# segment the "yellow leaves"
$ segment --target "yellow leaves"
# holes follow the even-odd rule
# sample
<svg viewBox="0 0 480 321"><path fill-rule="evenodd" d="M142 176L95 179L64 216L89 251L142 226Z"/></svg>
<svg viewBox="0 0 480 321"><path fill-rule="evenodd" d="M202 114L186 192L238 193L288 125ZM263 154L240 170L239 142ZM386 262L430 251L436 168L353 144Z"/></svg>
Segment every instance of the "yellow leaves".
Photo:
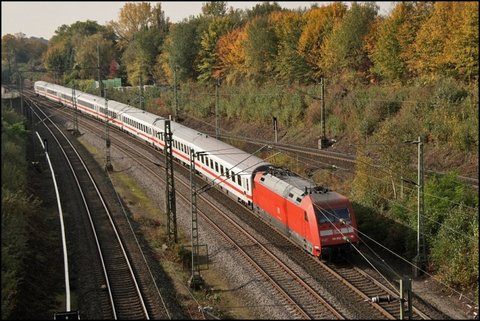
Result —
<svg viewBox="0 0 480 321"><path fill-rule="evenodd" d="M247 36L245 30L237 28L228 33L227 33L220 38L217 44L217 49L219 61L220 63L217 69L217 76L223 75L231 71L236 70L242 74L246 73L245 66L245 52L242 43L246 40Z"/></svg>
<svg viewBox="0 0 480 321"><path fill-rule="evenodd" d="M112 20L111 25L119 37L119 45L121 48L125 48L137 32L147 30L152 25L154 17L154 13L149 2L143 2L139 3L126 3L120 11L118 22Z"/></svg>
<svg viewBox="0 0 480 321"><path fill-rule="evenodd" d="M342 19L347 9L346 5L336 2L330 5L313 8L304 14L304 17L306 24L299 39L298 48L308 63L317 69L319 69L323 60L322 46L326 38L331 32L335 24Z"/></svg>
<svg viewBox="0 0 480 321"><path fill-rule="evenodd" d="M419 30L415 44L415 48L419 58L418 62L415 66L418 71L426 74L435 75L441 74L445 75L455 73L467 76L478 74L478 2L436 2L432 13Z"/></svg>

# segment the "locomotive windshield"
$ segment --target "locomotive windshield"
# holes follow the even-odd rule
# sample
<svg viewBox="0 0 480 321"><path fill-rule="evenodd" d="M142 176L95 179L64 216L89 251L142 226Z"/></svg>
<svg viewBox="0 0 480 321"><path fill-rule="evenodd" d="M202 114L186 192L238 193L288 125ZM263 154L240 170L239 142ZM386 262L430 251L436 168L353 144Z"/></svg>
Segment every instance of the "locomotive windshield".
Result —
<svg viewBox="0 0 480 321"><path fill-rule="evenodd" d="M349 212L347 208L333 209L326 209L315 207L315 213L317 220L318 224L331 223L338 222L341 220L345 221L346 225L351 223L350 216Z"/></svg>

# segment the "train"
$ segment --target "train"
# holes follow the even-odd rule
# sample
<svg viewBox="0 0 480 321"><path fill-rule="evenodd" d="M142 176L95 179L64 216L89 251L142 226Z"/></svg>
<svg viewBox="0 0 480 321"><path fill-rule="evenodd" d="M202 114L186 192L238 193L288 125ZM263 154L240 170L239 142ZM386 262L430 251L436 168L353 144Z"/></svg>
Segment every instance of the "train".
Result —
<svg viewBox="0 0 480 321"><path fill-rule="evenodd" d="M359 242L356 217L351 204L347 197L323 187L286 169L275 166L252 154L248 153L208 135L185 126L174 121L169 121L172 134L172 153L174 158L185 166L190 166L190 154L195 153L194 157L196 173L229 196L242 204L290 239L305 251L316 257L341 249L347 248ZM132 106L111 100L100 97L66 87L38 80L34 85L35 94L76 109L80 112L110 124L151 145L162 152L165 145L165 118Z"/></svg>

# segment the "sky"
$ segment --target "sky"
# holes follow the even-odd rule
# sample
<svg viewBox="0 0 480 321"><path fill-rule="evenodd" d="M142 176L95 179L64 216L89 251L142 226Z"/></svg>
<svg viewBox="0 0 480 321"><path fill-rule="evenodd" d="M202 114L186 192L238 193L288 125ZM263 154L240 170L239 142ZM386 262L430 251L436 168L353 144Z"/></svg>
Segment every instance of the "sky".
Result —
<svg viewBox="0 0 480 321"><path fill-rule="evenodd" d="M99 25L104 25L113 20L117 21L121 8L128 2L116 1L105 2L99 1L71 1L59 2L37 1L36 2L2 1L1 6L2 11L1 16L2 20L1 25L1 31L2 37L6 34L13 34L22 33L29 37L41 37L48 40L54 35L56 29L62 25L70 25L78 21L84 21L89 20L96 21ZM191 2L183 1L160 1L161 5L164 12L171 22L178 22L190 16L196 16L201 13L201 6L207 1L195 1ZM315 3L322 5L332 3L328 1L305 2L297 1L276 1L280 6L287 9L308 8ZM227 1L227 6L242 9L251 8L260 2L246 1L248 2L236 1ZM393 7L393 2L377 2L380 8L379 14L387 15ZM159 2L149 2L153 5Z"/></svg>

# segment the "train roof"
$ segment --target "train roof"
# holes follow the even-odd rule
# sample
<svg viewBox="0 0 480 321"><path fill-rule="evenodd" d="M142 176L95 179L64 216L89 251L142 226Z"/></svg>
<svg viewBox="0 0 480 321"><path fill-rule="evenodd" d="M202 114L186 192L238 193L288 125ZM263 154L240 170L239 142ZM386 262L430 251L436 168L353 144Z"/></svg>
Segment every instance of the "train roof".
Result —
<svg viewBox="0 0 480 321"><path fill-rule="evenodd" d="M146 111L138 109L130 105L122 103L108 99L108 109L117 113L117 115L127 115L136 119L145 122L148 126L148 124L152 124L152 117L154 120L166 118L158 116ZM77 90L76 91L76 95L77 99L83 100L92 103L97 103L105 107L105 98L101 97ZM38 81L34 84L44 85L45 87L70 96L72 95L72 88L70 88L42 81Z"/></svg>
<svg viewBox="0 0 480 321"><path fill-rule="evenodd" d="M256 156L239 149L215 138L209 135L195 130L175 122L171 122L172 130L173 135L189 142L196 146L195 151L198 152L205 152L205 155L220 159L229 164L229 169L240 172L240 175L245 174L251 175L257 168L270 166L271 165L262 159Z"/></svg>
<svg viewBox="0 0 480 321"><path fill-rule="evenodd" d="M326 188L319 186L314 182L306 179L288 170L271 166L263 175L260 179L264 185L265 185L274 192L299 204L305 196L309 195L314 203L334 202L345 201L347 198L337 192L331 191Z"/></svg>
<svg viewBox="0 0 480 321"><path fill-rule="evenodd" d="M186 142L193 144L196 152L205 152L206 156L219 159L228 164L228 168L238 174L250 175L258 168L266 167L270 165L262 159L239 149L208 135L185 126L171 120L171 129L174 139L178 138ZM137 120L143 121L146 124L156 128L157 131L163 132L165 118L146 111L135 108L135 107L112 100L108 100L108 109L117 112L117 115L127 115ZM104 98L78 91L78 99L84 98L90 102L96 102L103 106L106 103ZM65 94L71 95L73 89L40 81L39 84Z"/></svg>

